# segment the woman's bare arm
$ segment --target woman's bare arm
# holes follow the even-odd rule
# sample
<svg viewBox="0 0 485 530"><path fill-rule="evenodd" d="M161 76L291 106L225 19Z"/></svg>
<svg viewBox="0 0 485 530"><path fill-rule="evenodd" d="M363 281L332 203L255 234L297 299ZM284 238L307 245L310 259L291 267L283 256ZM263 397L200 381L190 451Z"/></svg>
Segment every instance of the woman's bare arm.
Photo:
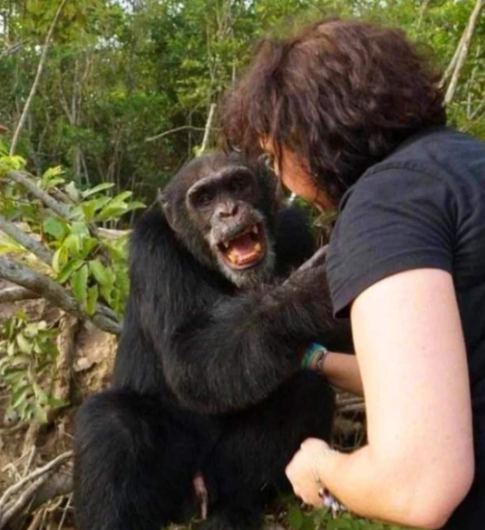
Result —
<svg viewBox="0 0 485 530"><path fill-rule="evenodd" d="M328 352L325 356L321 371L322 375L334 386L342 390L361 396L363 396L363 387L358 364L356 357L352 355L334 352Z"/></svg>
<svg viewBox="0 0 485 530"><path fill-rule="evenodd" d="M366 290L354 301L351 311L353 336L366 396L369 444L350 455L325 450L324 444L315 440L307 441L288 466L287 473L296 491L306 502L319 503L311 466L316 466L322 481L329 490L352 510L361 515L418 527L435 528L442 526L470 489L474 473L474 462L470 392L465 346L452 278L449 273L434 269L418 269L397 274L380 281Z"/></svg>

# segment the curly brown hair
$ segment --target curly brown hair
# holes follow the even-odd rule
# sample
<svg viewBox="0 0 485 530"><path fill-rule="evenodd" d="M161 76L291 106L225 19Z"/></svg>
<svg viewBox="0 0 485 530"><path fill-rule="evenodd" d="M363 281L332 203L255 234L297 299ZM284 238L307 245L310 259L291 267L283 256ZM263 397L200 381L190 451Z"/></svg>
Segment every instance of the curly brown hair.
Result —
<svg viewBox="0 0 485 530"><path fill-rule="evenodd" d="M260 45L253 63L237 85L227 94L222 106L221 117L225 144L239 149L252 159L262 154L261 139L270 138L279 159L283 145L299 155L318 187L338 201L344 191L357 180L368 167L382 159L407 137L426 127L447 124L442 91L439 86L440 73L430 65L428 54L407 39L403 31L360 21L333 19L312 23L296 35L284 40L264 40Z"/></svg>

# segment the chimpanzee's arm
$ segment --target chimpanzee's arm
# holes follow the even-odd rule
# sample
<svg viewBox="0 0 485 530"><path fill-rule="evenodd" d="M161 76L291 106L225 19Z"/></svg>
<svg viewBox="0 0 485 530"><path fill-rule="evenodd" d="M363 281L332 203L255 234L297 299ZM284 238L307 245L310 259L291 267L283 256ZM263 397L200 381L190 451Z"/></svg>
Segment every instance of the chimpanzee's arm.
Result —
<svg viewBox="0 0 485 530"><path fill-rule="evenodd" d="M242 409L265 398L288 377L299 369L298 349L331 332L333 324L323 268L318 268L283 286L236 294L228 292L229 284L216 273L199 264L179 243L160 214L149 214L140 224L134 236L131 254L131 270L130 319L127 323L132 329L127 331L128 336L138 335L153 345L158 354L156 359L139 347L131 352L121 344L118 365L128 367L127 356L141 355L131 363L134 372L119 374L116 379L134 379L137 362L145 363L145 378L156 377L148 374L159 370L158 364L160 360L167 383L182 403L192 409L207 413L220 413Z"/></svg>

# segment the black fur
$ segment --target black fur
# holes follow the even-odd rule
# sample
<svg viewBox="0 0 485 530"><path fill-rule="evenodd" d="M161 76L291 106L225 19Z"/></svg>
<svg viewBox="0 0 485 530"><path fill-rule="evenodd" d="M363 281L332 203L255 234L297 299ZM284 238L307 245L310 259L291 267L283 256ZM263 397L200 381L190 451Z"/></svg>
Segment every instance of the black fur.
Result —
<svg viewBox="0 0 485 530"><path fill-rule="evenodd" d="M196 505L192 481L196 474L202 472L210 499L209 519L204 525L212 530L246 530L259 527L262 505L277 486L285 486L284 469L301 442L310 435L328 439L333 412L333 392L317 374L301 370L297 351L318 339L331 348L343 349L342 334L331 318L323 268L294 276L284 284L266 285L256 289L239 290L203 258L175 232L161 211L146 212L132 237L130 269L131 292L115 367L113 388L88 400L78 415L75 437L75 496L78 530L157 530L169 521L179 521L195 511ZM313 248L305 217L298 210L279 209L271 202L261 207L273 233L276 257L274 276L284 277L311 255ZM184 203L179 199L175 214L183 216ZM183 194L183 178L171 186Z"/></svg>

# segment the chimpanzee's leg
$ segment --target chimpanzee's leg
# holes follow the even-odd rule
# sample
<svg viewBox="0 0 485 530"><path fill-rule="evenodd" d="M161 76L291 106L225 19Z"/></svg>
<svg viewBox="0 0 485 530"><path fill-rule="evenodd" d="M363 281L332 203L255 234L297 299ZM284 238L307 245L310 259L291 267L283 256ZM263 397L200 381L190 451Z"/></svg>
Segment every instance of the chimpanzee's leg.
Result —
<svg viewBox="0 0 485 530"><path fill-rule="evenodd" d="M170 411L156 399L125 390L112 390L94 396L82 406L76 420L74 486L77 526L81 530L159 530L162 525L185 516L187 511L194 508L193 479L199 465L197 459L200 452L199 440L190 427L190 422Z"/></svg>
<svg viewBox="0 0 485 530"><path fill-rule="evenodd" d="M306 370L297 374L263 402L248 410L224 419L224 432L204 466L204 475L209 490L210 516L204 527L211 530L251 530L260 526L263 505L275 486L285 487L289 486L284 474L285 468L303 441L310 436L329 440L334 409L334 393L325 381L316 374Z"/></svg>

